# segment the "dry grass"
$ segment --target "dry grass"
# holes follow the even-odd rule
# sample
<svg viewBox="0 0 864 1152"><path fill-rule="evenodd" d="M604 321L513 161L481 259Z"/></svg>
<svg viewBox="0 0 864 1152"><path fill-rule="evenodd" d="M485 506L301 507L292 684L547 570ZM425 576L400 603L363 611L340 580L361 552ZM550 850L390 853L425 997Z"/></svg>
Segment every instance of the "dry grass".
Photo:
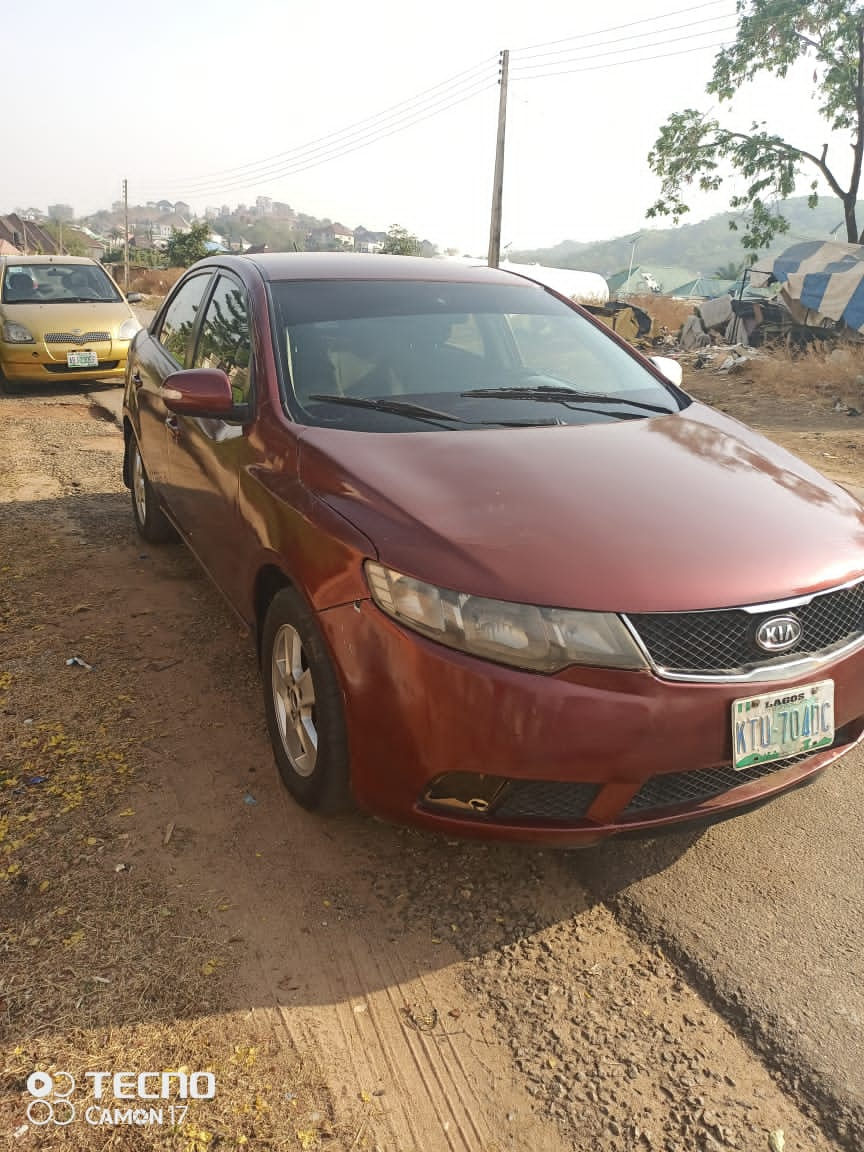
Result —
<svg viewBox="0 0 864 1152"><path fill-rule="evenodd" d="M335 1128L333 1108L318 1067L292 1049L267 1015L226 1008L244 1002L231 983L246 946L223 929L217 895L184 894L144 866L147 856L134 855L136 764L153 727L131 719L133 703L121 684L64 665L50 622L87 610L70 597L81 596L75 581L56 578L69 562L69 540L45 524L27 533L20 512L0 517L0 595L0 1132L20 1134L14 1147L80 1151L160 1148L180 1152L263 1147L270 1149L350 1148L363 1117L349 1130ZM95 1127L79 1119L92 1096L76 1094L80 1116L67 1127L26 1127L26 1079L32 1071L69 1071L82 1086L86 1071L160 1071L182 1068L216 1074L217 1098L192 1102L183 1125ZM109 1099L105 1106L129 1108L133 1103Z"/></svg>
<svg viewBox="0 0 864 1152"><path fill-rule="evenodd" d="M164 297L186 270L182 268L165 268L161 269L148 269L134 273L130 278L130 291L140 292L146 295Z"/></svg>
<svg viewBox="0 0 864 1152"><path fill-rule="evenodd" d="M775 398L787 402L803 397L834 401L864 411L864 347L853 346L847 349L838 349L834 357L826 351L809 350L791 355L786 350L761 353L742 366L741 372L763 399Z"/></svg>

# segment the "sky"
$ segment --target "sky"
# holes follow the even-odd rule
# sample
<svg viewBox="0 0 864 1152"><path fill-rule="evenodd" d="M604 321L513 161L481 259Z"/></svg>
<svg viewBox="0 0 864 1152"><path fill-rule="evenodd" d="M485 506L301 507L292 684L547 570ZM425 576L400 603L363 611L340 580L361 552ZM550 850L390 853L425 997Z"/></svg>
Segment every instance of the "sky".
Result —
<svg viewBox="0 0 864 1152"><path fill-rule="evenodd" d="M502 243L517 248L606 239L669 223L646 221L645 212L660 191L645 159L666 117L686 107L713 108L705 89L718 46L733 39L736 0L618 0L613 6L551 0L437 0L433 5L391 0L319 4L281 0L213 0L200 7L187 0L149 0L145 6L116 4L116 0L47 0L18 7L7 33L26 49L4 52L5 124L9 137L0 169L0 211L68 202L79 216L119 200L125 176L131 204L160 199L188 201L196 212L269 195L311 215L379 231L397 223L443 247L484 255L488 242L499 94L499 51L510 49ZM764 118L788 140L819 152L827 136L814 108L811 64L792 72L786 80L753 82L716 111L733 128ZM731 183L724 193L692 197L689 223L726 209Z"/></svg>

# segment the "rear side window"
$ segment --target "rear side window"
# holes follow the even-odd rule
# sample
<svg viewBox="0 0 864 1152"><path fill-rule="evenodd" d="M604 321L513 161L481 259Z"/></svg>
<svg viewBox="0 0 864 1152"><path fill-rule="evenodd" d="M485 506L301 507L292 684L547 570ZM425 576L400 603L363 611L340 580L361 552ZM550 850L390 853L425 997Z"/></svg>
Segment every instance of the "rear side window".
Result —
<svg viewBox="0 0 864 1152"><path fill-rule="evenodd" d="M224 370L230 382L234 404L242 404L248 401L250 378L251 347L248 308L244 291L238 283L228 276L220 275L208 305L202 325L193 363L194 368L214 368Z"/></svg>
<svg viewBox="0 0 864 1152"><path fill-rule="evenodd" d="M192 333L203 298L211 278L210 273L193 276L181 287L169 306L162 321L158 340L180 367L185 366Z"/></svg>

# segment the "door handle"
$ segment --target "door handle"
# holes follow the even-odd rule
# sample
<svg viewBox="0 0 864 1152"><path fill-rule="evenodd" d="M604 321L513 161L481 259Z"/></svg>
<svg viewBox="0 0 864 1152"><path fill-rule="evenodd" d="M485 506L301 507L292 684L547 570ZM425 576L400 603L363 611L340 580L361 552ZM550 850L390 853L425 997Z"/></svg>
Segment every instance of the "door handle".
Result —
<svg viewBox="0 0 864 1152"><path fill-rule="evenodd" d="M165 425L168 430L174 439L179 439L180 433L180 426L175 416L171 415L165 419Z"/></svg>
<svg viewBox="0 0 864 1152"><path fill-rule="evenodd" d="M132 374L131 379L133 384L139 389L143 384L143 380L139 371L136 369Z"/></svg>

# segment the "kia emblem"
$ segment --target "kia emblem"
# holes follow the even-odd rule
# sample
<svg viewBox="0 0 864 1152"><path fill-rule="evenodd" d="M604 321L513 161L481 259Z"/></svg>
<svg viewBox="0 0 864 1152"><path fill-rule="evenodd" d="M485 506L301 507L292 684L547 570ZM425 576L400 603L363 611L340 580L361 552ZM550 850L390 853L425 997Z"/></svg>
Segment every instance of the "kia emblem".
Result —
<svg viewBox="0 0 864 1152"><path fill-rule="evenodd" d="M765 620L759 625L755 636L756 644L764 651L773 653L787 651L793 647L800 641L802 634L801 622L795 616L787 615L774 617Z"/></svg>

